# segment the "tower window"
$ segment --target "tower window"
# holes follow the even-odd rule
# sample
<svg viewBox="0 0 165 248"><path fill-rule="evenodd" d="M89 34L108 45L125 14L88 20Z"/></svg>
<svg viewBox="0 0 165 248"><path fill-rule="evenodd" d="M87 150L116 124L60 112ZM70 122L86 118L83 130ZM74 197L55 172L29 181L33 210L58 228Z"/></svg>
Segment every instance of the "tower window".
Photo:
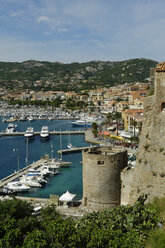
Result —
<svg viewBox="0 0 165 248"><path fill-rule="evenodd" d="M98 161L98 165L103 165L104 163L104 161Z"/></svg>
<svg viewBox="0 0 165 248"><path fill-rule="evenodd" d="M165 110L165 103L164 101L161 105L161 111Z"/></svg>

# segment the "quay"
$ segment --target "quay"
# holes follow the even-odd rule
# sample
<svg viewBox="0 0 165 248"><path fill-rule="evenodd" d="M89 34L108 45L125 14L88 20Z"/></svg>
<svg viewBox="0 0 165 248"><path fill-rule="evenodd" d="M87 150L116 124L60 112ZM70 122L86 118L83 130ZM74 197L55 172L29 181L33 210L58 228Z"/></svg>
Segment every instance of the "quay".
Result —
<svg viewBox="0 0 165 248"><path fill-rule="evenodd" d="M96 147L96 145L94 146L90 145L92 146L80 147L75 147L70 149L66 149L58 150L58 154L60 154L63 153L61 154L65 153L76 152L80 152L85 149L87 148L91 148Z"/></svg>
<svg viewBox="0 0 165 248"><path fill-rule="evenodd" d="M16 179L20 176L24 175L27 171L29 169L37 169L45 160L43 159L41 159L25 167L20 170L15 172L4 178L0 180L0 188L7 184L8 183Z"/></svg>
<svg viewBox="0 0 165 248"><path fill-rule="evenodd" d="M49 131L50 135L84 135L85 133L85 131L79 131L81 130L73 131L57 131L53 130L55 131ZM24 136L25 132L16 132L10 133L0 132L0 136ZM38 132L34 132L34 135L40 135L40 131L36 131Z"/></svg>
<svg viewBox="0 0 165 248"><path fill-rule="evenodd" d="M42 164L45 162L45 159L41 159L25 167L20 170L15 172L4 178L0 180L0 188L1 188L8 183L12 181L17 179L19 177L27 173L28 169L38 169L41 165ZM63 161L58 165L62 168L65 167L69 167L71 163L72 162L63 162Z"/></svg>

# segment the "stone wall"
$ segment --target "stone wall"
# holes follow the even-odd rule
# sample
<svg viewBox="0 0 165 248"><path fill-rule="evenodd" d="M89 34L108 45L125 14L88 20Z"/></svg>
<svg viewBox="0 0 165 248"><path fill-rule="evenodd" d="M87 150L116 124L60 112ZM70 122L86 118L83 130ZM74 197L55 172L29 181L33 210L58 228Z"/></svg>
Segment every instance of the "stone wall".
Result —
<svg viewBox="0 0 165 248"><path fill-rule="evenodd" d="M88 149L84 150L83 153L83 200L82 204L88 209L96 211L105 208L111 208L120 205L121 185L120 173L123 168L127 166L127 151L125 150L112 148L102 147L103 148Z"/></svg>
<svg viewBox="0 0 165 248"><path fill-rule="evenodd" d="M144 117L142 131L140 138L140 142L137 157L137 163L135 168L131 170L127 171L123 171L122 176L122 203L126 203L133 204L141 194L148 194L148 201L150 201L156 197L164 197L165 193L164 188L165 190L165 111L163 108L165 100L165 72L155 72L155 95L151 97L146 98L144 102Z"/></svg>

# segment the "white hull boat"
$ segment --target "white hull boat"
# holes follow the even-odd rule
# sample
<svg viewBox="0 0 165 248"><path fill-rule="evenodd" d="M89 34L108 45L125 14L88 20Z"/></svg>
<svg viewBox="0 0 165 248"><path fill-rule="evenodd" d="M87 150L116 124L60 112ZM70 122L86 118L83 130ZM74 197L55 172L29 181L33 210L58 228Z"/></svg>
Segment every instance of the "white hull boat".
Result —
<svg viewBox="0 0 165 248"><path fill-rule="evenodd" d="M28 192L30 189L30 187L24 184L19 181L12 181L14 182L10 182L3 188L5 188L14 192Z"/></svg>
<svg viewBox="0 0 165 248"><path fill-rule="evenodd" d="M24 137L29 138L35 137L34 136L34 131L33 127L28 127L24 135Z"/></svg>
<svg viewBox="0 0 165 248"><path fill-rule="evenodd" d="M40 137L44 139L49 138L49 134L50 136L48 126L43 126L40 133Z"/></svg>
<svg viewBox="0 0 165 248"><path fill-rule="evenodd" d="M6 129L5 130L6 133L13 133L14 132L17 125L13 124L14 123L9 123Z"/></svg>
<svg viewBox="0 0 165 248"><path fill-rule="evenodd" d="M20 178L20 182L24 184L29 186L30 187L39 187L39 188L43 186L37 181L38 180L33 177L24 176Z"/></svg>

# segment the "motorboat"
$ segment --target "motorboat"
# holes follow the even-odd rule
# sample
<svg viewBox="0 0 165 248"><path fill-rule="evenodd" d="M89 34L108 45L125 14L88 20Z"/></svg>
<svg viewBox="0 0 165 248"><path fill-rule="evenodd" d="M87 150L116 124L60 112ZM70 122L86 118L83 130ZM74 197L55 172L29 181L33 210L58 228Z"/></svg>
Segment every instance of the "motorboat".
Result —
<svg viewBox="0 0 165 248"><path fill-rule="evenodd" d="M77 121L71 122L71 123L73 127L91 127L93 122L85 120L84 118L84 120L82 119L78 120L75 120Z"/></svg>
<svg viewBox="0 0 165 248"><path fill-rule="evenodd" d="M54 175L55 174L53 170L47 165L42 165L41 169L40 169L41 171L41 175L46 176Z"/></svg>
<svg viewBox="0 0 165 248"><path fill-rule="evenodd" d="M33 116L29 116L28 119L29 121L33 121L34 120Z"/></svg>
<svg viewBox="0 0 165 248"><path fill-rule="evenodd" d="M25 176L30 178L34 178L42 185L43 185L47 183L47 181L44 177L43 179L43 174L41 174L41 171L33 169L29 169L28 172L29 173Z"/></svg>
<svg viewBox="0 0 165 248"><path fill-rule="evenodd" d="M26 116L25 115L21 115L19 119L19 121L26 121Z"/></svg>
<svg viewBox="0 0 165 248"><path fill-rule="evenodd" d="M34 136L34 131L33 127L28 127L26 131L25 132L24 137L29 138L35 137Z"/></svg>
<svg viewBox="0 0 165 248"><path fill-rule="evenodd" d="M51 169L60 169L60 167L59 160L55 159L51 159L48 164L49 165Z"/></svg>
<svg viewBox="0 0 165 248"><path fill-rule="evenodd" d="M50 136L48 126L43 126L40 133L40 137L45 139L50 137L49 136L49 134Z"/></svg>
<svg viewBox="0 0 165 248"><path fill-rule="evenodd" d="M13 133L14 132L17 125L13 124L14 123L9 123L6 129L5 130L6 133Z"/></svg>
<svg viewBox="0 0 165 248"><path fill-rule="evenodd" d="M5 188L12 191L13 192L27 192L31 189L30 188L29 186L24 184L19 181L12 181L14 182L10 182L5 186L3 187Z"/></svg>
<svg viewBox="0 0 165 248"><path fill-rule="evenodd" d="M87 117L82 117L82 118L73 122L71 122L72 126L77 127L91 127L92 125L92 123L97 122L97 118L94 116L85 116Z"/></svg>
<svg viewBox="0 0 165 248"><path fill-rule="evenodd" d="M39 188L43 186L38 182L37 178L33 177L25 176L26 175L23 176L19 179L21 183L22 183L29 186L30 187L39 187Z"/></svg>

